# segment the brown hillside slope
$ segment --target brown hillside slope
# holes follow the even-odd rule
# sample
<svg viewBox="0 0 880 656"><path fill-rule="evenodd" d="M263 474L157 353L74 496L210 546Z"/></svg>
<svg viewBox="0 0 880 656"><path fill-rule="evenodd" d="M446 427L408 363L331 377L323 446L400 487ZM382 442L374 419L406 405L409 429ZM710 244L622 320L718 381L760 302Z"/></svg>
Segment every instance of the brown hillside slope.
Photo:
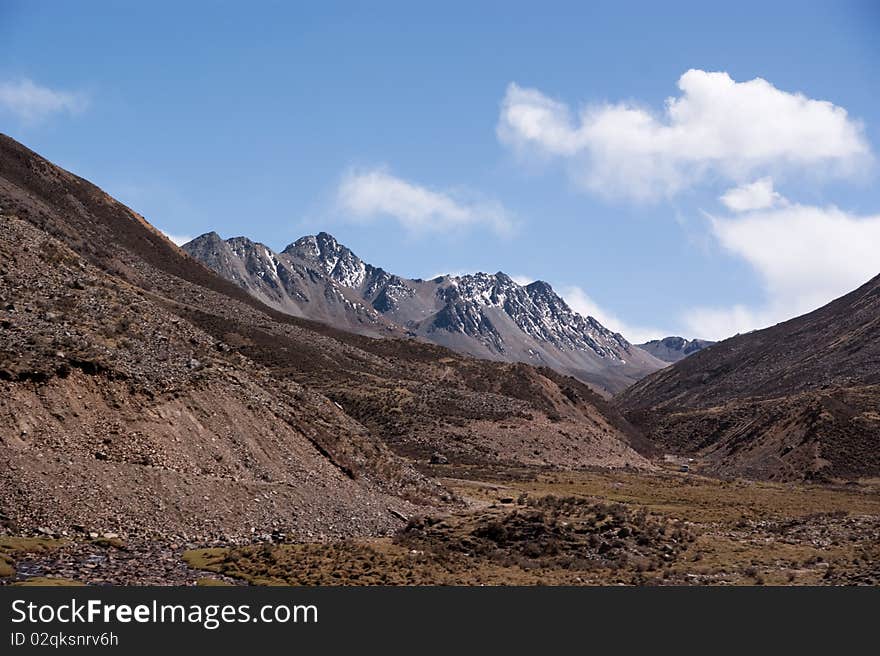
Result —
<svg viewBox="0 0 880 656"><path fill-rule="evenodd" d="M863 476L880 474L880 277L876 277L858 289L813 312L766 329L731 338L699 352L633 385L615 399L619 408L667 450L707 456L712 470L768 478L793 478L821 476Z"/></svg>
<svg viewBox="0 0 880 656"><path fill-rule="evenodd" d="M166 310L146 293L99 271L62 244L20 219L3 215L0 242L0 329L3 339L0 348L0 513L19 528L51 527L60 531L74 524L125 533L247 537L252 527L261 533L277 529L302 534L323 532L339 535L384 532L396 524L389 507L408 512L401 495L423 500L437 499L438 490L388 451L386 447L324 397L292 381L276 380L270 372L235 352L218 349L218 340Z"/></svg>

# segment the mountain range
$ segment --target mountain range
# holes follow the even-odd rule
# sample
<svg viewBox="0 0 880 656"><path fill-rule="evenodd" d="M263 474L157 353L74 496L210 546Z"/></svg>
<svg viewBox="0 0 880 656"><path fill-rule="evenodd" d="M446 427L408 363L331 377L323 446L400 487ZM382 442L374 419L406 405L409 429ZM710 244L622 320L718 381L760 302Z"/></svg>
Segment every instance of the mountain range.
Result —
<svg viewBox="0 0 880 656"><path fill-rule="evenodd" d="M537 281L521 286L505 273L440 276L430 280L403 278L367 263L325 231L315 235L302 237L279 252L241 236L224 240L214 232L203 235L182 246L186 252L271 307L296 316L326 322L335 327L377 337L410 337L438 344L475 357L549 367L587 383L608 396L667 364L591 318L574 312L547 282Z"/></svg>

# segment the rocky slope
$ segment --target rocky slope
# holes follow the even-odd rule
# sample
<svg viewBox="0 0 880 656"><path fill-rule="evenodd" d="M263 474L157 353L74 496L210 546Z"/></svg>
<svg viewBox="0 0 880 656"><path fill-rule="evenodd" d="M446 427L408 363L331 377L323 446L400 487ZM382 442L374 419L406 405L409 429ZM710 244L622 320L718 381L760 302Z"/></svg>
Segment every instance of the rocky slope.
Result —
<svg viewBox="0 0 880 656"><path fill-rule="evenodd" d="M278 531L299 539L383 533L400 525L399 515L451 501L444 490L414 469L405 455L425 466L438 451L449 462L504 464L650 466L635 449L648 453L651 447L621 415L585 386L550 370L470 359L439 347L407 340L366 338L272 309L186 255L139 216L91 184L55 166L6 136L0 140L0 530L111 531L132 536L186 536L197 539L245 540Z"/></svg>
<svg viewBox="0 0 880 656"><path fill-rule="evenodd" d="M769 478L876 476L880 471L880 275L858 289L813 312L766 329L722 341L644 379L621 394L616 401L626 415L666 449L706 457L710 471Z"/></svg>
<svg viewBox="0 0 880 656"><path fill-rule="evenodd" d="M44 232L14 216L0 215L0 304L0 391L0 515L14 528L84 529L130 534L156 534L212 539L260 535L277 530L300 535L345 535L384 532L397 524L389 509L411 513L401 495L430 501L442 494L326 398L290 380L281 380L181 317L152 294L105 273Z"/></svg>
<svg viewBox="0 0 880 656"><path fill-rule="evenodd" d="M395 335L417 337L476 357L546 366L584 381L603 393L614 393L664 365L661 361L607 329L591 317L583 317L571 310L547 283L538 281L522 287L504 273L438 277L429 281L399 277L366 263L327 233L303 237L277 254L264 245L239 237L223 240L215 233L207 233L183 246L184 250L264 302L284 312L329 323L337 327L376 336Z"/></svg>
<svg viewBox="0 0 880 656"><path fill-rule="evenodd" d="M658 340L654 340L637 345L642 349L657 358L665 362L674 363L715 343L708 340L695 339L691 340L676 336L671 336Z"/></svg>

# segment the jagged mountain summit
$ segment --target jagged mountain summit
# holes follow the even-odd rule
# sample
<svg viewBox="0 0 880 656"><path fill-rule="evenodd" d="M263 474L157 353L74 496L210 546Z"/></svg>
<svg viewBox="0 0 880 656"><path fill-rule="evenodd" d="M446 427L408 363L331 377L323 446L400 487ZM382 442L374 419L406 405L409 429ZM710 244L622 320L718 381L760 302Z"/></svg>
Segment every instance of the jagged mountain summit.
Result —
<svg viewBox="0 0 880 656"><path fill-rule="evenodd" d="M715 343L713 341L698 339L689 340L679 336L670 336L662 339L649 341L638 346L660 360L670 363L674 363L707 347Z"/></svg>
<svg viewBox="0 0 880 656"><path fill-rule="evenodd" d="M225 241L215 231L196 238L183 246L185 251L228 280L232 281L266 304L293 316L318 320L346 330L372 335L377 334L403 336L403 330L382 318L381 313L353 291L363 289L367 293L374 289L383 289L392 283L388 274L365 264L346 248L341 246L328 235L300 239L278 254L264 245L239 236Z"/></svg>
<svg viewBox="0 0 880 656"><path fill-rule="evenodd" d="M302 237L277 254L264 245L240 236L225 240L212 231L182 246L186 252L267 304L292 315L312 319L371 336L413 336L477 357L547 366L583 381L610 395L666 364L592 319L574 312L547 282L539 281L522 286L502 272L439 276L431 280L402 278L365 262L326 232Z"/></svg>

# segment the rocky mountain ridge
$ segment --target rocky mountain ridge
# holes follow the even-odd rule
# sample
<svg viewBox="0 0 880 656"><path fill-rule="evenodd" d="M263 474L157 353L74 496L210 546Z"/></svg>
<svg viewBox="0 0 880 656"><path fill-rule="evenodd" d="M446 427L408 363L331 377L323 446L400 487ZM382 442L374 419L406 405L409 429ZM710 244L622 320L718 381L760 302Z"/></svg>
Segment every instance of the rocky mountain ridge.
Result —
<svg viewBox="0 0 880 656"><path fill-rule="evenodd" d="M637 345L652 355L665 362L674 363L715 343L709 340L697 339L689 340L679 336L670 336L662 339L654 340Z"/></svg>
<svg viewBox="0 0 880 656"><path fill-rule="evenodd" d="M296 316L313 319L372 336L410 336L434 342L477 357L545 366L576 377L609 395L665 364L591 318L575 313L547 282L538 281L522 286L502 272L439 277L429 280L403 278L367 263L327 233L302 237L277 254L262 244L240 237L224 240L214 233L203 235L182 246L187 253L269 305Z"/></svg>

